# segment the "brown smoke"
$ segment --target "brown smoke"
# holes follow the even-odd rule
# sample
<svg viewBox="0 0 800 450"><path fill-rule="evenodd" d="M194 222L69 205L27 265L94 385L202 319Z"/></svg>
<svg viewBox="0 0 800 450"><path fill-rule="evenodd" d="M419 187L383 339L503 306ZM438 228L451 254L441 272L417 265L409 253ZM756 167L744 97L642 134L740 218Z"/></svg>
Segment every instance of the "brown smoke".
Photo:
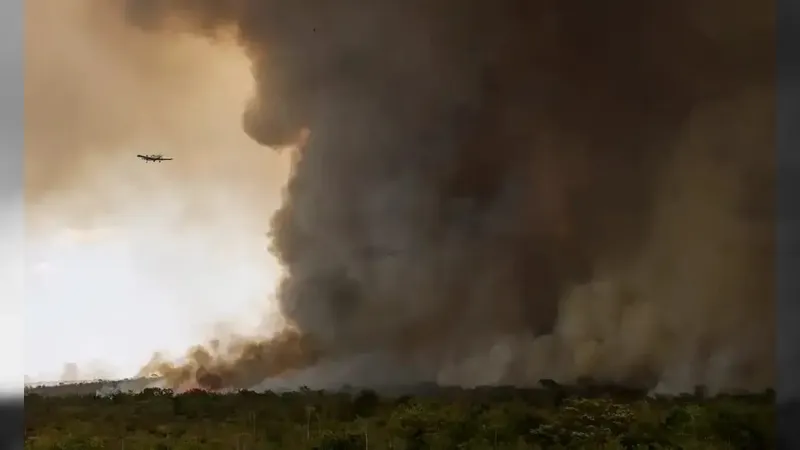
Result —
<svg viewBox="0 0 800 450"><path fill-rule="evenodd" d="M231 347L193 350L185 366L154 364L173 386L191 383L206 387L251 386L255 381L303 368L307 377L319 359L345 362L366 355L390 355L399 365L419 368L419 378L456 384L531 383L545 377L568 380L584 376L677 389L701 383L717 388L759 388L773 383L773 95L774 13L769 2L743 1L612 2L499 0L492 2L442 0L347 2L255 0L222 1L126 0L125 9L129 23L154 32L191 29L211 38L232 29L252 60L257 93L243 115L244 130L258 143L271 146L290 144L304 127L312 133L294 165L283 206L273 219L273 246L287 274L279 293L280 306L291 330L270 342L237 342ZM394 366L354 364L346 375L353 384L369 375L389 381Z"/></svg>
<svg viewBox="0 0 800 450"><path fill-rule="evenodd" d="M158 170L169 171L170 182L184 186L219 183L238 186L259 193L263 204L265 193L274 194L285 180L286 166L276 167L265 177L264 164L275 160L241 135L235 116L245 104L252 88L248 61L233 41L212 42L193 36L150 34L126 25L119 4L94 0L85 0L55 5L43 0L27 0L25 21L25 90L26 198L30 207L41 204L46 197L89 186L95 190L92 205L80 205L85 211L71 211L72 216L93 216L114 205L91 183L100 178L121 178L119 171L131 172L145 166L130 163L120 170L119 160L137 162L136 153L164 153L180 161ZM143 186L124 186L130 190L165 189L162 180L150 178ZM182 199L187 208L203 199ZM233 115L233 120L219 120L220 115Z"/></svg>

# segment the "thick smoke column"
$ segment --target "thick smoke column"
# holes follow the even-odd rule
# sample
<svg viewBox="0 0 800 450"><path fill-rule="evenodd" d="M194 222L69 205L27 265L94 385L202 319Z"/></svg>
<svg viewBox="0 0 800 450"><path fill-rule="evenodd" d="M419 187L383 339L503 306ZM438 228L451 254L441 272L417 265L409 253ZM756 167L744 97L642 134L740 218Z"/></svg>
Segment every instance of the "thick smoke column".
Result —
<svg viewBox="0 0 800 450"><path fill-rule="evenodd" d="M289 330L273 342L238 342L231 348L198 348L184 367L152 364L175 385L193 381L205 387L242 386L294 369L306 369L304 379L325 378L325 365L377 355L416 370L404 378L463 384L500 383L529 384L546 377L568 380L583 376L682 390L700 382L716 388L758 388L772 384L773 275L773 11L765 2L682 1L663 3L570 1L349 1L332 4L312 0L166 1L127 0L125 11L132 24L154 32L191 29L211 37L233 28L251 58L258 91L243 117L244 131L266 146L291 145L305 128L311 135L298 155L282 208L273 219L273 247L287 273L278 297ZM397 371L383 363L350 365L345 378L354 384L365 378L387 382Z"/></svg>

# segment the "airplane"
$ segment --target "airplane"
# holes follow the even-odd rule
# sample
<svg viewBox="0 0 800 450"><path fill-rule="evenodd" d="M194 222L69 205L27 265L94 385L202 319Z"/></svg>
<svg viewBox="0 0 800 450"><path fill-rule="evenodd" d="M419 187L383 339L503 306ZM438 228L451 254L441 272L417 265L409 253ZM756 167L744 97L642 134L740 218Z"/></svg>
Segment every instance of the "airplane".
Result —
<svg viewBox="0 0 800 450"><path fill-rule="evenodd" d="M162 154L144 155L138 154L137 157L145 161L146 162L155 162L168 161L174 159L172 158L165 158Z"/></svg>

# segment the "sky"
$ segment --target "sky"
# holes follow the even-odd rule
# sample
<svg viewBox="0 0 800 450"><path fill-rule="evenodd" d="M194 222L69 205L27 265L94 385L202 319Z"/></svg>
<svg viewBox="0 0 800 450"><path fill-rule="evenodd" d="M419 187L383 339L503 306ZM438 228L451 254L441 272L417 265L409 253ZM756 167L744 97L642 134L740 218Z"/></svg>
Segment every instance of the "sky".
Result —
<svg viewBox="0 0 800 450"><path fill-rule="evenodd" d="M261 321L271 319L270 301L280 276L280 269L268 248L268 219L281 198L275 188L261 193L225 178L203 182L201 174L186 173L188 162L178 156L171 162L145 164L134 156L143 150L132 149L128 152L113 152L98 162L110 172L94 172L71 189L56 189L26 207L27 219L24 260L24 296L25 300L24 355L25 375L32 381L57 381L66 362L78 364L80 378L133 376L156 351L178 356L192 345L204 342L226 326L234 332L250 334L262 330ZM252 177L254 168L261 164L266 179L272 167L281 165L280 156L259 148L248 149L253 153L236 156L227 171L241 163ZM164 145L164 154L172 155L170 145ZM72 213L84 210L88 215Z"/></svg>
<svg viewBox="0 0 800 450"><path fill-rule="evenodd" d="M83 0L55 4L47 0L27 0L25 22L25 106L24 235L0 234L0 250L15 246L16 250L1 253L2 275L20 281L11 297L25 300L0 315L0 338L9 343L25 339L22 348L14 347L11 355L18 364L2 364L1 380L58 381L67 364L76 364L80 378L133 376L157 351L178 357L190 346L231 333L269 333L279 318L271 298L282 273L268 247L269 218L280 203L289 168L288 155L259 146L243 133L240 117L254 89L249 62L241 48L229 42L215 43L197 37L158 36L129 28L102 2ZM160 153L175 159L161 163L144 163L135 155ZM21 231L21 208L18 204L16 227ZM6 217L0 226L11 227L14 222ZM17 195L23 181L17 176Z"/></svg>
<svg viewBox="0 0 800 450"><path fill-rule="evenodd" d="M133 375L158 350L178 355L190 346L208 339L217 324L227 322L234 324L237 331L250 332L260 325L260 316L251 312L263 310L278 278L277 268L266 249L266 237L235 223L219 224L156 237L163 218L143 210L138 212L141 225L128 218L124 226L78 230L65 228L31 239L26 248L25 275L26 310L24 359L26 375L33 379L45 381L59 379L64 363L76 363L84 377Z"/></svg>

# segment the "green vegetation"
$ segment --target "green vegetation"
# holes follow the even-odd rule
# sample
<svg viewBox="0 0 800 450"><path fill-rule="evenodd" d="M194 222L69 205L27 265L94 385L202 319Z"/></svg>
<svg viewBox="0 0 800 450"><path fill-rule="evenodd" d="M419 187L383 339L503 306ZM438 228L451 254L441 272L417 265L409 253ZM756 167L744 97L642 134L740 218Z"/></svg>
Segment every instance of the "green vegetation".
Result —
<svg viewBox="0 0 800 450"><path fill-rule="evenodd" d="M166 390L150 389L138 394L117 394L107 397L83 396L46 396L30 393L25 396L25 446L27 450L64 449L229 449L327 449L605 449L774 449L774 393L705 397L702 392L678 397L646 397L643 392L613 387L564 387L551 382L543 389L490 388L429 390L414 396L380 396L374 392L346 393L318 392L305 389L298 392L218 394L196 391L176 396Z"/></svg>

